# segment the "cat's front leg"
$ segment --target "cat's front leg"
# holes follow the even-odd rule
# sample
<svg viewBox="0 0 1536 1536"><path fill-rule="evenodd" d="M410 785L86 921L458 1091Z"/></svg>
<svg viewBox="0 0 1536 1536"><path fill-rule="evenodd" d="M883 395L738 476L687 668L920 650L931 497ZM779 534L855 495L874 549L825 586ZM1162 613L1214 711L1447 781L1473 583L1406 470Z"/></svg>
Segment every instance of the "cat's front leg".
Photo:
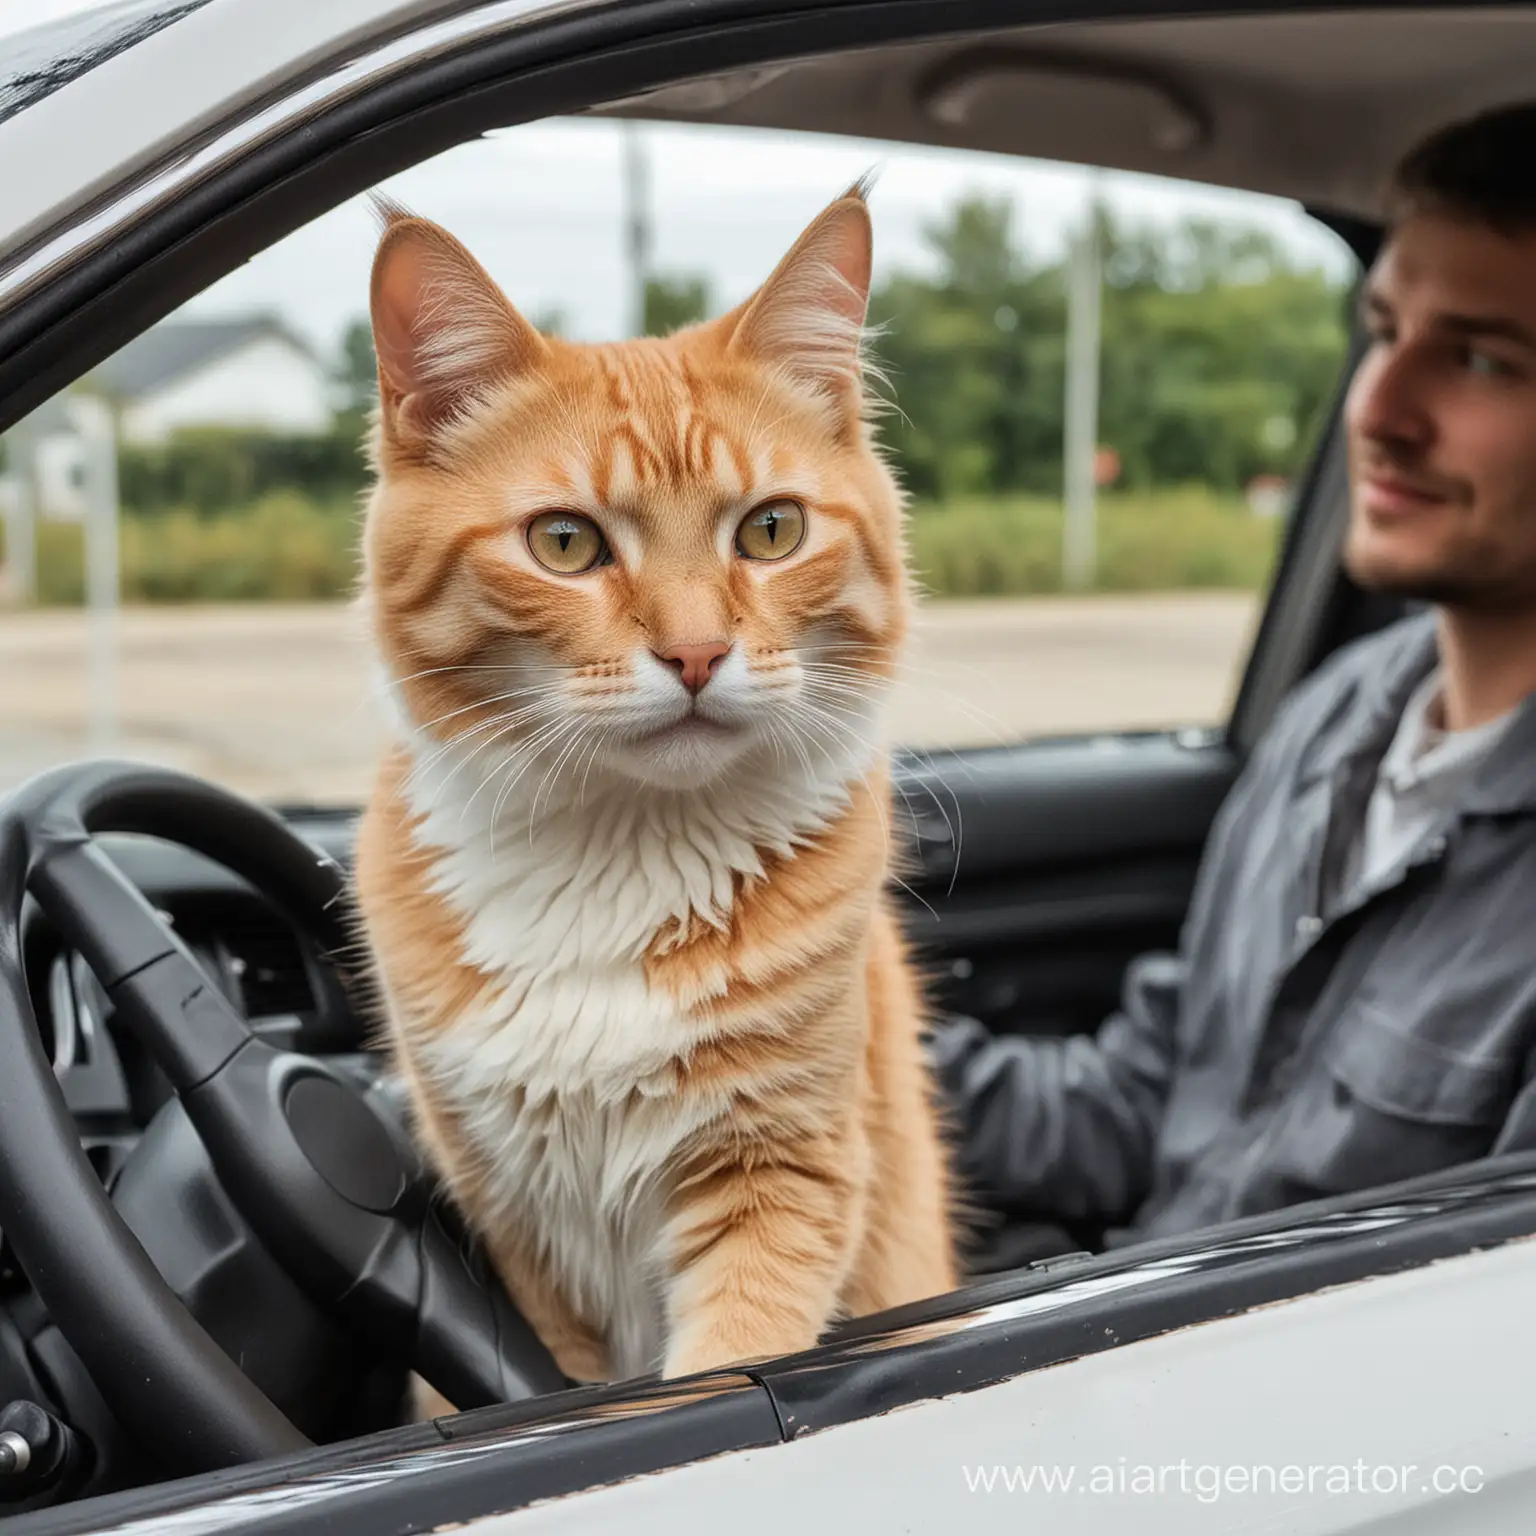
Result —
<svg viewBox="0 0 1536 1536"><path fill-rule="evenodd" d="M596 1329L579 1317L564 1294L543 1269L521 1246L492 1239L487 1245L493 1263L519 1313L554 1357L564 1375L577 1382L603 1382L611 1379L612 1371L606 1344Z"/></svg>
<svg viewBox="0 0 1536 1536"><path fill-rule="evenodd" d="M668 1343L662 1372L669 1378L811 1348L832 1320L863 1226L866 1157L858 1150L838 1146L796 1156L795 1161L732 1160L689 1181L675 1206L669 1232L672 1269L667 1293Z"/></svg>

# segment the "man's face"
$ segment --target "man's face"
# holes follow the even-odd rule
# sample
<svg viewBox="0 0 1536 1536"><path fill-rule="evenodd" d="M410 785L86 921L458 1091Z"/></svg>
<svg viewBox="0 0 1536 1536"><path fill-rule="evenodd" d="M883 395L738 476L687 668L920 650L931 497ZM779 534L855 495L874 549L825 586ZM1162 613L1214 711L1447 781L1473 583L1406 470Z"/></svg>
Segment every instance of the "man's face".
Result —
<svg viewBox="0 0 1536 1536"><path fill-rule="evenodd" d="M1418 213L1398 225L1368 280L1365 316L1372 342L1351 386L1346 408L1352 495L1345 565L1360 585L1454 607L1492 611L1536 608L1536 232L1509 238L1486 227Z"/></svg>

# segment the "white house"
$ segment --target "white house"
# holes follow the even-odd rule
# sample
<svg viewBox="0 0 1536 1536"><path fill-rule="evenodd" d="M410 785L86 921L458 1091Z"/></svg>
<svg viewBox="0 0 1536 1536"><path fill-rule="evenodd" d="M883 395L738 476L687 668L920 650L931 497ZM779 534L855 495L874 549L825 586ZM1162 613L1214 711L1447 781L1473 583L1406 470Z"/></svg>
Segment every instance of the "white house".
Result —
<svg viewBox="0 0 1536 1536"><path fill-rule="evenodd" d="M287 435L323 434L331 427L333 386L324 363L275 317L259 315L231 320L171 319L149 330L94 370L89 379L118 406L119 433L124 441L137 444L158 444L181 428L216 426L252 429Z"/></svg>
<svg viewBox="0 0 1536 1536"><path fill-rule="evenodd" d="M273 316L255 315L229 320L172 319L150 329L99 366L82 383L82 388L105 398L113 405L119 441L152 446L187 428L228 427L285 435L321 435L333 426L335 389L323 360ZM11 558L0 570L0 598L27 597L32 590L36 519L78 519L85 513L85 453L62 396L55 396L6 433L7 463L0 481L0 513Z"/></svg>
<svg viewBox="0 0 1536 1536"><path fill-rule="evenodd" d="M179 429L205 427L241 428L281 435L320 435L333 424L334 386L321 359L273 316L257 315L229 320L171 319L149 330L96 368L82 385L114 404L120 440L141 446L162 443ZM0 512L14 518L23 491L15 479L22 457L30 464L30 495L43 517L74 518L81 515L82 451L60 396L46 402L7 434L13 463L0 488Z"/></svg>

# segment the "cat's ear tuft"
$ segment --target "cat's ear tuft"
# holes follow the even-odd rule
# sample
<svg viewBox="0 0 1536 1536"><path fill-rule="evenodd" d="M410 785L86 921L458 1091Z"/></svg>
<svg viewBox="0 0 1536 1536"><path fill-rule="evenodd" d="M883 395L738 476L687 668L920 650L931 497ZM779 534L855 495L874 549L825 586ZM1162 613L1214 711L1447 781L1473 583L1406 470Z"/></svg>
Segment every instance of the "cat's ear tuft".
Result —
<svg viewBox="0 0 1536 1536"><path fill-rule="evenodd" d="M871 278L873 233L865 197L869 178L863 178L821 213L803 233L766 282L737 314L728 349L776 368L831 403L845 422L858 420L864 409L864 329Z"/></svg>
<svg viewBox="0 0 1536 1536"><path fill-rule="evenodd" d="M534 370L548 354L548 344L508 301L469 251L445 230L380 197L374 209L383 227L372 270L370 309L379 376L382 421L385 438L399 446L422 445L491 385Z"/></svg>

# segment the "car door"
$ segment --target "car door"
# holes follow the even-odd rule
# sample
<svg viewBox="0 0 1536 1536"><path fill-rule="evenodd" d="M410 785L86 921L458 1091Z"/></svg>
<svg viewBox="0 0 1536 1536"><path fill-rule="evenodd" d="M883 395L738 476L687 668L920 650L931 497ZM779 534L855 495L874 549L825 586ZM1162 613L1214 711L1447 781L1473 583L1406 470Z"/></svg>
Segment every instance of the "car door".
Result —
<svg viewBox="0 0 1536 1536"><path fill-rule="evenodd" d="M904 786L922 873L902 892L908 932L932 966L934 998L942 1008L979 1018L995 1031L1064 1034L1091 1029L1112 1009L1125 964L1140 951L1174 945L1190 896L1205 835L1238 769L1238 755L1221 730L1110 733L911 761Z"/></svg>

